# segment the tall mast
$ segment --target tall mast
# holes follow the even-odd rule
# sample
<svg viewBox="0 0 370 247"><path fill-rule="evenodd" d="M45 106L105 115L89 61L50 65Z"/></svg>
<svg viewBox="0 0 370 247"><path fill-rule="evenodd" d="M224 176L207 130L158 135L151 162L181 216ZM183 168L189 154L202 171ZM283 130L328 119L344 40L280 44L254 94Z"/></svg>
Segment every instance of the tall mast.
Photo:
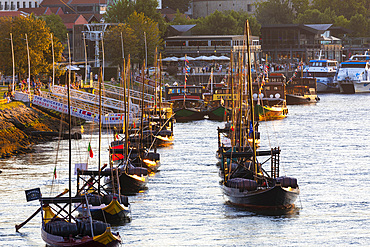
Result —
<svg viewBox="0 0 370 247"><path fill-rule="evenodd" d="M70 45L68 33L67 34L68 47L69 57L69 71L67 83L67 90L68 110L68 125L69 147L69 218L69 222L71 222L72 216L71 217L72 207L72 195L71 172L72 168L71 151L71 121L71 112L70 107L71 109L70 92L71 70L71 60Z"/></svg>
<svg viewBox="0 0 370 247"><path fill-rule="evenodd" d="M252 127L251 132L252 130L252 136L253 156L253 160L252 160L255 171L256 176L258 172L258 171L256 159L256 146L255 142L256 138L254 128L255 116L254 112L253 99L252 80L251 67L250 42L249 32L250 34L248 19L245 24L247 44L247 52L248 72L248 88L249 92L248 92L250 108L251 119Z"/></svg>
<svg viewBox="0 0 370 247"><path fill-rule="evenodd" d="M100 188L101 166L101 138L102 118L101 120L102 112L102 86L103 80L102 67L100 67L100 73L98 81L99 85L99 141L98 160L98 170L99 174L98 185L98 193L100 196Z"/></svg>

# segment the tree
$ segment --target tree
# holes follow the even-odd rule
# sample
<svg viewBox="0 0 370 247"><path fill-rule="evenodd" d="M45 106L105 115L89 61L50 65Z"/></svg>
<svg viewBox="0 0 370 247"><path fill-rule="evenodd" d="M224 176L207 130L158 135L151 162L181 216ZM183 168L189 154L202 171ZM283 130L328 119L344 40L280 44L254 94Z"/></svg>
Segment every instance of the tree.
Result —
<svg viewBox="0 0 370 247"><path fill-rule="evenodd" d="M215 12L210 15L206 16L207 17L197 19L197 26L194 27L194 33L198 34L207 35L220 35L235 34L237 31L237 20L236 20L230 15L226 15L216 10Z"/></svg>
<svg viewBox="0 0 370 247"><path fill-rule="evenodd" d="M136 54L137 52L135 43L136 41L136 36L133 29L128 26L130 25L120 23L119 25L112 28L104 34L104 39L106 50L107 55L110 59L111 64L121 66L123 62L123 55L127 58L127 54ZM122 52L122 40L123 41L124 55ZM120 38L122 33L122 39Z"/></svg>
<svg viewBox="0 0 370 247"><path fill-rule="evenodd" d="M12 68L11 44L9 40L11 32L13 37L16 73L24 74L24 75L28 73L28 67L27 50L25 38L25 34L27 34L31 64L31 74L36 75L40 73L49 73L52 69L51 30L46 26L46 22L32 15L27 17L4 18L0 18L0 48L2 52L0 54L0 69L5 74L11 74ZM63 48L58 39L54 38L54 53L56 62L61 61Z"/></svg>
<svg viewBox="0 0 370 247"><path fill-rule="evenodd" d="M195 22L195 20L193 19L188 18L188 17L179 11L179 9L177 9L174 19L171 21L171 25L185 25L194 24Z"/></svg>
<svg viewBox="0 0 370 247"><path fill-rule="evenodd" d="M349 35L356 37L365 37L369 36L368 29L368 19L364 16L361 14L356 14L350 18L349 29L353 32ZM361 23L361 25L358 24Z"/></svg>
<svg viewBox="0 0 370 247"><path fill-rule="evenodd" d="M225 11L224 13L231 16L237 21L236 31L237 32L232 34L244 34L244 30L245 22L248 18L249 22L250 28L252 35L259 36L260 34L260 30L261 26L258 22L256 18L250 15L246 12L242 10L238 11L231 10L229 11Z"/></svg>
<svg viewBox="0 0 370 247"><path fill-rule="evenodd" d="M170 8L174 10L178 10L182 13L186 12L188 9L190 2L190 0L163 0L162 5L164 8L166 7Z"/></svg>
<svg viewBox="0 0 370 247"><path fill-rule="evenodd" d="M115 5L109 7L104 15L105 22L110 23L124 23L127 18L135 11L134 6L134 2L127 0L120 0L115 3Z"/></svg>
<svg viewBox="0 0 370 247"><path fill-rule="evenodd" d="M293 10L290 6L290 2L287 0L267 0L269 1L257 3L257 6L255 15L259 23L263 24L288 24L293 23L294 16Z"/></svg>
<svg viewBox="0 0 370 247"><path fill-rule="evenodd" d="M67 29L62 20L60 16L55 14L50 14L52 15L44 15L40 17L41 19L45 21L46 25L48 26L55 37L62 42L66 41Z"/></svg>
<svg viewBox="0 0 370 247"><path fill-rule="evenodd" d="M335 11L335 14L338 16L342 15L348 19L357 14L361 14L364 16L369 17L369 13L366 7L370 6L370 1L368 0L340 0L336 1L330 0L313 0L313 5L312 7L317 9L323 13L325 9L329 8Z"/></svg>
<svg viewBox="0 0 370 247"><path fill-rule="evenodd" d="M120 39L121 32L125 35L124 37L125 57L129 54L131 55L131 59L133 63L142 63L145 58L145 42L144 33L145 31L148 56L148 64L153 63L154 59L154 53L156 47L161 47L163 42L160 37L160 32L158 26L158 24L151 19L147 17L142 13L137 13L136 10L133 14L128 17L126 23L117 26L119 27L113 28L106 33L105 36L107 51L113 63L118 64L122 64L122 53L116 51L121 51L121 37Z"/></svg>
<svg viewBox="0 0 370 247"><path fill-rule="evenodd" d="M138 0L134 1L124 0L120 0L114 5L109 8L104 15L105 22L110 23L125 23L129 17L135 12L142 13L147 17L157 22L162 35L166 32L167 26L161 14L157 12L158 3L157 0Z"/></svg>
<svg viewBox="0 0 370 247"><path fill-rule="evenodd" d="M319 10L315 9L308 9L302 14L298 14L297 18L293 21L296 23L303 24L328 24L333 22L336 17L333 12L330 12L330 9L327 9L325 13L321 13Z"/></svg>

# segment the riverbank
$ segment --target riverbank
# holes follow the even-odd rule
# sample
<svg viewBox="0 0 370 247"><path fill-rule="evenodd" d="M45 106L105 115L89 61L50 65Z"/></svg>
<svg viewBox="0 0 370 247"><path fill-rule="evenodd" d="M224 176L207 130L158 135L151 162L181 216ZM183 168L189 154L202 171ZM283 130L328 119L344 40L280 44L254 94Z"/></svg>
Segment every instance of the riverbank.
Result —
<svg viewBox="0 0 370 247"><path fill-rule="evenodd" d="M39 142L51 140L51 137L43 136L33 136L31 132L38 131L46 131L59 132L60 129L66 129L66 125L63 121L61 125L61 120L32 106L27 106L21 102L12 102L5 104L0 104L0 158L4 158L21 153L31 152L33 144L35 144Z"/></svg>

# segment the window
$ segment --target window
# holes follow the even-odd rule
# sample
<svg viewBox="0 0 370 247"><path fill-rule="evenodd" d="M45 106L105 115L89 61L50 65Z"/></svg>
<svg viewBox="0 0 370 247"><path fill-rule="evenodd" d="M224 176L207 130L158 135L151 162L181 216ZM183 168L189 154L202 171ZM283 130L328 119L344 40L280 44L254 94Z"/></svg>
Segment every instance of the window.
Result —
<svg viewBox="0 0 370 247"><path fill-rule="evenodd" d="M247 10L248 12L252 12L252 4L247 4Z"/></svg>
<svg viewBox="0 0 370 247"><path fill-rule="evenodd" d="M194 41L189 41L188 44L190 46L208 46L208 41L198 41L192 40Z"/></svg>
<svg viewBox="0 0 370 247"><path fill-rule="evenodd" d="M26 2L23 2L23 8L26 8Z"/></svg>
<svg viewBox="0 0 370 247"><path fill-rule="evenodd" d="M32 2L30 0L29 4L29 8L33 7L32 6Z"/></svg>
<svg viewBox="0 0 370 247"><path fill-rule="evenodd" d="M167 47L176 46L184 46L186 45L185 41L166 41L166 45Z"/></svg>
<svg viewBox="0 0 370 247"><path fill-rule="evenodd" d="M20 2L17 2L17 9L21 8L20 7Z"/></svg>
<svg viewBox="0 0 370 247"><path fill-rule="evenodd" d="M5 6L4 10L8 10L9 7L7 2L5 2Z"/></svg>
<svg viewBox="0 0 370 247"><path fill-rule="evenodd" d="M14 2L11 2L11 10L14 10L15 9Z"/></svg>

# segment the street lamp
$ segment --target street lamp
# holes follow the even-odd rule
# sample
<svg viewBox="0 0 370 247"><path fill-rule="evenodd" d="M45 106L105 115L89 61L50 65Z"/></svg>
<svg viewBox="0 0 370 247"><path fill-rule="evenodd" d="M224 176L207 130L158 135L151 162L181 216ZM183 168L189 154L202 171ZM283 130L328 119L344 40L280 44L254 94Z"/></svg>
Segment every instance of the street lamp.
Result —
<svg viewBox="0 0 370 247"><path fill-rule="evenodd" d="M53 39L53 35L51 32L50 36L51 34L51 38L52 52L53 68L52 82L52 86L54 86L55 78L55 65L54 50ZM49 90L50 91L51 91L50 87Z"/></svg>
<svg viewBox="0 0 370 247"><path fill-rule="evenodd" d="M14 83L15 85L15 65L14 52L14 48L13 44L12 33L10 33L11 46L12 52L12 56L13 72L13 77L12 88L13 93L15 89Z"/></svg>
<svg viewBox="0 0 370 247"><path fill-rule="evenodd" d="M29 47L27 34L25 34L26 40L27 49L28 63L28 91L29 95L31 93L30 88L31 73L30 70L30 62Z"/></svg>

